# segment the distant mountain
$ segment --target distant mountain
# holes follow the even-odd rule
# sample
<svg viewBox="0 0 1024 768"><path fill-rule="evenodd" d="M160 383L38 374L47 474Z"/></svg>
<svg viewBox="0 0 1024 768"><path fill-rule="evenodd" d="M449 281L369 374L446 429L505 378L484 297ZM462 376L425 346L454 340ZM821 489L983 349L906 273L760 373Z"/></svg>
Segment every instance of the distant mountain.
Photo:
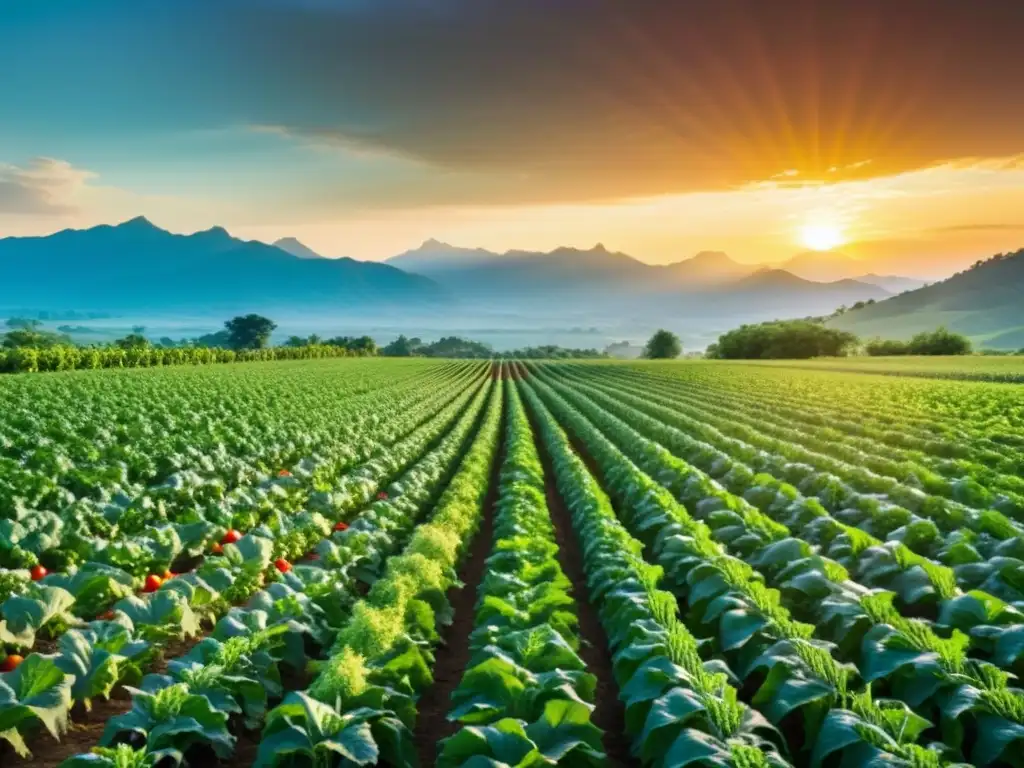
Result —
<svg viewBox="0 0 1024 768"><path fill-rule="evenodd" d="M869 274L858 276L853 279L859 282L871 284L883 288L892 294L896 294L911 290L915 290L927 284L927 281L918 279L892 275L878 275L870 272Z"/></svg>
<svg viewBox="0 0 1024 768"><path fill-rule="evenodd" d="M723 252L715 251L701 251L692 258L666 265L661 268L672 285L706 286L722 284L741 279L753 273L758 269L757 265L749 265L736 262Z"/></svg>
<svg viewBox="0 0 1024 768"><path fill-rule="evenodd" d="M865 337L880 336L884 338L905 339L920 331L933 329L941 325L975 338L984 345L1005 348L1018 348L1024 326L1024 249L1017 252L993 257L947 279L842 315L830 323L836 327L851 331Z"/></svg>
<svg viewBox="0 0 1024 768"><path fill-rule="evenodd" d="M808 251L796 255L785 261L776 265L776 267L808 280L820 282L831 282L852 277L865 272L865 266L860 260L837 251Z"/></svg>
<svg viewBox="0 0 1024 768"><path fill-rule="evenodd" d="M483 249L460 248L429 239L418 248L388 259L387 264L434 279L453 292L466 292L478 297L499 295L508 296L527 294L533 296L557 294L578 294L614 284L625 290L644 279L651 267L623 253L608 251L601 243L588 250L564 247L547 252L513 250L500 254Z"/></svg>
<svg viewBox="0 0 1024 768"><path fill-rule="evenodd" d="M446 294L431 280L383 264L341 259L303 259L264 243L235 239L219 226L187 236L172 234L139 217L115 226L104 225L85 230L65 230L46 237L0 238L0 306L63 310L142 311L152 314L209 311L332 310L340 312L361 307L410 306L440 302Z"/></svg>
<svg viewBox="0 0 1024 768"><path fill-rule="evenodd" d="M417 248L389 258L386 263L404 270L426 275L439 273L443 271L467 269L501 259L503 255L480 248L461 248L430 238Z"/></svg>
<svg viewBox="0 0 1024 768"><path fill-rule="evenodd" d="M309 248L294 237L286 237L277 240L272 245L298 258L307 259L319 259L326 258Z"/></svg>

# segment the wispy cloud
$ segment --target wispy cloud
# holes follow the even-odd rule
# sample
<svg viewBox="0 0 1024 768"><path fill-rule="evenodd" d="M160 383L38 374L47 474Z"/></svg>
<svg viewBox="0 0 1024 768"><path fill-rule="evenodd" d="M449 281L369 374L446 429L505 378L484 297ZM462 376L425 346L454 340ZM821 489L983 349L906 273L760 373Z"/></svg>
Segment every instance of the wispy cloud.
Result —
<svg viewBox="0 0 1024 768"><path fill-rule="evenodd" d="M934 228L930 231L941 233L963 232L1008 231L1024 231L1024 223L977 223L973 224L966 224L946 226Z"/></svg>
<svg viewBox="0 0 1024 768"><path fill-rule="evenodd" d="M63 160L37 156L20 165L0 163L0 214L37 215L62 215L75 213L78 209L74 198L95 174L87 170L77 168Z"/></svg>

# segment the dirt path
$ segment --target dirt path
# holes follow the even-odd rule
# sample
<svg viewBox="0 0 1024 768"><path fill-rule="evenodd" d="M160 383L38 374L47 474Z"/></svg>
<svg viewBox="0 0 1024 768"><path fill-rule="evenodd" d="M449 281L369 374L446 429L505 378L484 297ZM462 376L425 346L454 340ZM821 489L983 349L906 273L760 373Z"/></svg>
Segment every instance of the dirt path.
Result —
<svg viewBox="0 0 1024 768"><path fill-rule="evenodd" d="M626 734L623 704L619 697L619 689L613 674L612 658L606 634L590 599L583 567L582 554L571 524L571 517L555 484L553 466L540 438L532 411L527 407L536 445L544 467L546 501L554 527L560 565L573 586L573 595L576 601L581 642L579 654L586 664L587 670L597 677L594 712L591 721L604 731L602 742L611 765L632 768L639 768L640 764L630 753L630 740Z"/></svg>
<svg viewBox="0 0 1024 768"><path fill-rule="evenodd" d="M488 490L483 506L483 517L480 528L473 540L468 557L460 569L459 578L464 586L449 590L448 597L454 612L453 624L441 630L441 644L438 648L433 672L434 682L417 702L418 717L414 733L414 740L421 768L429 768L435 764L440 741L456 732L460 724L447 721L447 715L451 705L451 694L460 682L470 660L469 637L474 628L477 592L493 542L494 509L498 501L500 470L505 458L504 438L505 434L505 419L503 411L499 432L499 449L492 467Z"/></svg>

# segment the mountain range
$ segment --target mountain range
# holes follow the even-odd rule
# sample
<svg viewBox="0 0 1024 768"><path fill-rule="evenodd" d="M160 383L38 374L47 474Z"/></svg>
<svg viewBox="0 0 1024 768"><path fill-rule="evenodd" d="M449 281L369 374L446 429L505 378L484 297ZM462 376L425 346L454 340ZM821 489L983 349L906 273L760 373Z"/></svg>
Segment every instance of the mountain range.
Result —
<svg viewBox="0 0 1024 768"><path fill-rule="evenodd" d="M741 323L780 318L831 314L837 307L875 300L873 307L846 313L838 322L875 329L886 336L891 318L939 312L954 327L964 323L981 334L1007 331L1006 317L988 323L993 312L1013 315L1017 273L1003 275L1007 284L974 288L975 269L962 276L974 303L965 309L961 282L946 281L922 289L914 279L866 273L860 277L818 281L806 277L811 271L855 273L861 262L839 254L802 254L774 266L744 264L719 251L707 251L671 264L652 265L599 244L589 249L562 247L546 252L516 250L500 253L478 248L459 248L432 239L383 263L325 258L292 237L269 244L238 239L219 226L189 235L172 234L139 217L118 225L61 231L49 236L0 239L0 308L113 312L123 316L204 316L251 311L308 318L315 327L335 316L345 326L387 328L415 334L423 328L452 332L468 328L517 329L539 334L574 328L596 329L613 338L641 338L655 326L675 328L698 345ZM920 318L899 325L908 328L937 324Z"/></svg>
<svg viewBox="0 0 1024 768"><path fill-rule="evenodd" d="M419 247L386 260L387 264L430 277L449 288L504 295L518 290L562 294L608 287L627 293L705 292L709 289L748 291L755 288L796 288L803 291L809 289L825 294L853 291L863 298L879 298L889 293L876 284L851 280L815 281L792 271L739 263L723 252L703 251L691 258L663 265L652 265L621 252L610 251L600 243L588 250L564 247L547 252L513 250L503 253L452 246L435 240L428 240Z"/></svg>
<svg viewBox="0 0 1024 768"><path fill-rule="evenodd" d="M47 237L0 238L0 306L128 312L262 311L296 308L341 311L410 303L438 305L445 294L434 281L383 264L343 259L299 258L275 246L234 238L219 226L189 235L172 234L139 217L115 226L103 225L84 230L63 230Z"/></svg>

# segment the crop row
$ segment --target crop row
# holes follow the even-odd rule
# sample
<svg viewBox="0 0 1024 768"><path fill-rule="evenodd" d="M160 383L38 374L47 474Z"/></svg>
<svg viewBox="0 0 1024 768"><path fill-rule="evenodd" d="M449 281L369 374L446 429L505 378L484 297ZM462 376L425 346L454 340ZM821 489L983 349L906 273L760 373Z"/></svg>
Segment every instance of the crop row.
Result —
<svg viewBox="0 0 1024 768"><path fill-rule="evenodd" d="M956 631L948 641L931 630L927 622L902 617L892 606L892 593L865 588L850 579L847 570L786 530L621 421L586 403L583 397L564 397L533 378L529 379L595 462L625 521L649 544L656 562L664 567L686 608L687 626L712 642L746 688L755 691L751 702L786 733L797 710L803 723L802 735L790 737L793 749L807 748L816 764L824 750L850 749L863 757L881 748L899 761L955 760L963 750L979 765L1002 760L1024 724L1020 692L1008 686L1009 676L990 663L967 658L965 637ZM763 571L771 574L778 590L765 587ZM875 691L889 697L872 704ZM673 488L685 507L664 486Z"/></svg>
<svg viewBox="0 0 1024 768"><path fill-rule="evenodd" d="M69 683L73 699L86 702L96 695L107 695L115 684L136 679L153 652L147 645L158 646L177 636L198 634L200 618L210 622L228 613L222 623L247 600L249 609L260 609L286 598L294 604L293 596L276 594L269 598L262 588L269 581L278 581L267 588L311 591L321 603L319 613L337 622L347 603L336 579L323 579L321 568L302 565L292 569L289 561L280 556L285 549L304 554L320 541L311 557L335 567L346 559L346 548L338 549L324 536L345 537L348 513L373 499L375 493L404 468L419 460L422 454L456 422L454 429L409 477L414 481L440 475L474 426L472 416L460 415L475 390L478 404L485 393L479 386L467 388L462 394L438 390L436 398L405 414L395 414L399 432L408 431L403 439L390 445L380 444L357 466L335 479L333 486L322 492L331 504L289 515L278 514L275 521L256 526L236 542L223 545L223 554L207 558L193 571L171 579L153 593L121 598L106 615L85 624L66 613L38 623L52 631L62 624L81 627L69 630L61 637L56 658L31 654L17 670L31 670L41 665L40 659L66 673L61 685ZM408 507L418 495L415 482L411 488L396 483L351 524L357 529L365 516L385 513L389 507ZM53 596L63 590L39 584L31 587ZM428 413L432 418L417 428L415 423ZM27 711L22 711L28 721L40 718ZM281 615L295 614L295 604ZM362 542L364 536L353 534L353 541ZM98 576L96 568L74 574L90 573ZM24 696L12 696L12 706ZM59 719L51 730L59 733ZM374 567L371 560L363 569ZM296 573L304 579L296 583Z"/></svg>

